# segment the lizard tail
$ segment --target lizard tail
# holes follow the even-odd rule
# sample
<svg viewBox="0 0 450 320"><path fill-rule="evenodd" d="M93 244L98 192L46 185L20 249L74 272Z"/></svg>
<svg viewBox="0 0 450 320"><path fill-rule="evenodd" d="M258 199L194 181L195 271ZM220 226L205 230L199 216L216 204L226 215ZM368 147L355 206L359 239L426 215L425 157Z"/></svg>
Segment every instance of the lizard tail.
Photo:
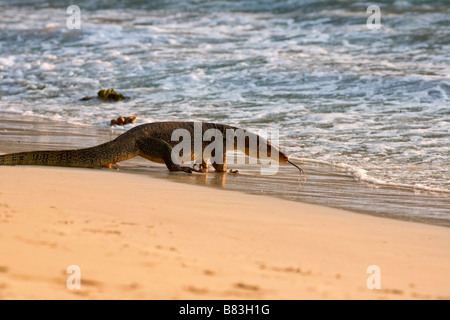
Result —
<svg viewBox="0 0 450 320"><path fill-rule="evenodd" d="M96 146L82 149L47 151L38 151L15 153L0 155L0 165L32 165L51 166L74 167L92 168L97 167L103 167L121 161L129 159L138 155L137 150L134 143L127 141L123 142L115 140Z"/></svg>
<svg viewBox="0 0 450 320"><path fill-rule="evenodd" d="M63 150L59 151L39 151L25 152L15 153L0 155L0 165L33 165L56 166L74 166L72 161L73 155L73 150ZM88 166L88 161L84 162L80 162L78 166Z"/></svg>

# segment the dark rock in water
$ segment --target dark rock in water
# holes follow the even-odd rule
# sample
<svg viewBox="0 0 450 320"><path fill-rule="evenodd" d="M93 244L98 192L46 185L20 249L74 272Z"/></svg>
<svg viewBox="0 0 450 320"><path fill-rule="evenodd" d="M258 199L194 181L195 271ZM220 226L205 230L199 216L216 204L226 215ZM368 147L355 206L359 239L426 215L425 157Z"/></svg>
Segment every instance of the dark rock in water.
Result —
<svg viewBox="0 0 450 320"><path fill-rule="evenodd" d="M110 123L111 126L116 125L125 125L131 123L135 123L136 119L136 116L132 116L128 117L120 117L116 119L112 119Z"/></svg>
<svg viewBox="0 0 450 320"><path fill-rule="evenodd" d="M104 101L119 101L124 100L127 98L121 94L116 92L114 89L111 88L106 90L105 89L101 89L97 94L98 95L96 96Z"/></svg>
<svg viewBox="0 0 450 320"><path fill-rule="evenodd" d="M94 99L97 97L93 96L86 96L82 98L81 97L80 101L88 101L92 99Z"/></svg>
<svg viewBox="0 0 450 320"><path fill-rule="evenodd" d="M102 100L103 101L113 101L115 102L127 99L123 94L117 93L114 89L110 88L111 89L102 89L98 92L96 97L94 96L87 96L80 99L80 101L87 101L98 98Z"/></svg>

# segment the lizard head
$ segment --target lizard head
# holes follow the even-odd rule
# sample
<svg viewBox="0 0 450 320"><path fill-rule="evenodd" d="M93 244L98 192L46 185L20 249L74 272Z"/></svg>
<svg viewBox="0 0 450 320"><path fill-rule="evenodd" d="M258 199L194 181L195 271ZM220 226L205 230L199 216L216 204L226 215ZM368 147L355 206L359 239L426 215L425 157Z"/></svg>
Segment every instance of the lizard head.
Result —
<svg viewBox="0 0 450 320"><path fill-rule="evenodd" d="M300 172L300 178L303 173L305 172L300 167L291 161L290 161L288 156L277 147L270 144L270 142L267 142L268 148L267 147L268 152L267 153L270 158L271 156L271 154L275 152L279 153L278 154L278 161L281 163L288 163L292 165L297 168Z"/></svg>
<svg viewBox="0 0 450 320"><path fill-rule="evenodd" d="M270 159L272 157L272 153L274 155L278 154L278 161L284 163L288 162L289 159L287 155L282 151L281 151L279 147L272 145L268 140L267 143L267 155Z"/></svg>

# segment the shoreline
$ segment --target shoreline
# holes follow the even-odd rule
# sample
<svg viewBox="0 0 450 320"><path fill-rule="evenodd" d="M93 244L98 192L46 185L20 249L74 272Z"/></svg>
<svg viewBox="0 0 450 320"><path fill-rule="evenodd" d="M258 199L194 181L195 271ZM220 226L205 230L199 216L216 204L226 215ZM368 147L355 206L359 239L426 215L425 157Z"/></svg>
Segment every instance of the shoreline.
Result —
<svg viewBox="0 0 450 320"><path fill-rule="evenodd" d="M379 186L356 180L344 170L328 165L304 162L300 164L307 173L308 181L299 185L297 179L298 175L291 166L281 164L279 173L275 176L260 176L259 171L260 167L248 165L242 167L232 166L242 173L238 175L217 175L213 173L202 175L186 175L182 176L170 174L164 166L137 157L119 164L121 172L150 176L165 180L235 191L252 194L267 195L296 202L311 203L376 216L450 227L450 215L448 211L449 194L434 194L430 192ZM132 127L110 128L98 128L71 125L65 122L51 121L38 117L26 117L3 113L0 119L0 153L40 150L71 149L97 145L113 139Z"/></svg>
<svg viewBox="0 0 450 320"><path fill-rule="evenodd" d="M26 167L1 167L0 196L0 299L379 299L450 299L450 257L449 253L450 232L448 228L370 216L337 209L232 191L228 192L173 182L142 175L124 174L108 170L87 170L72 168ZM68 289L66 267L76 264L81 270L81 290ZM367 268L373 265L379 266L381 271L381 290L367 288Z"/></svg>

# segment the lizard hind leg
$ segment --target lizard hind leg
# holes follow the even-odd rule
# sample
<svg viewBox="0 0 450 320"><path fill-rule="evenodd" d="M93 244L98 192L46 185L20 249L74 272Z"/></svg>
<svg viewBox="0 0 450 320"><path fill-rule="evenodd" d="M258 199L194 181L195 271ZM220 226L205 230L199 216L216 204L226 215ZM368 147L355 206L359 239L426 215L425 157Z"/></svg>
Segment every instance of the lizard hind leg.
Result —
<svg viewBox="0 0 450 320"><path fill-rule="evenodd" d="M189 173L192 173L193 171L202 172L194 168L180 165L172 161L172 148L166 141L155 138L149 137L147 138L138 139L137 144L139 151L139 155L151 161L165 163L169 171L181 171Z"/></svg>

